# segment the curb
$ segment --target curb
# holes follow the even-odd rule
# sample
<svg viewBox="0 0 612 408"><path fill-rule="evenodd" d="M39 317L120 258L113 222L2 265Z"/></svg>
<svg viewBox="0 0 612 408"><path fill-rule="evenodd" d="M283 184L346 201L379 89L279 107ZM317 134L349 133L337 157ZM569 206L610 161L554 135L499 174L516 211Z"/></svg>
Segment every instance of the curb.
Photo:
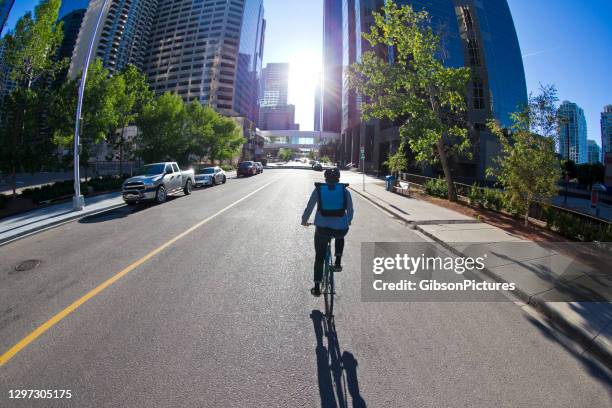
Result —
<svg viewBox="0 0 612 408"><path fill-rule="evenodd" d="M43 225L26 230L5 238L0 239L0 246L3 246L18 240L37 233L60 226L67 223L89 216L95 215L116 209L127 205L124 203L116 204L106 208L85 212L75 213L74 215Z"/></svg>
<svg viewBox="0 0 612 408"><path fill-rule="evenodd" d="M512 293L518 298L526 304L531 306L541 315L550 321L554 327L563 333L589 353L597 358L610 369L612 369L612 351L600 342L596 340L597 336L593 337L574 325L567 321L559 311L549 306L548 302L540 301L536 295L530 295L523 290L517 287ZM408 220L399 214L392 211L371 198L350 187L348 188L370 202L408 225L413 229L417 230L456 255L463 255L460 251L420 227L418 222ZM497 274L493 272L488 268L481 270L485 275L500 283L510 283Z"/></svg>

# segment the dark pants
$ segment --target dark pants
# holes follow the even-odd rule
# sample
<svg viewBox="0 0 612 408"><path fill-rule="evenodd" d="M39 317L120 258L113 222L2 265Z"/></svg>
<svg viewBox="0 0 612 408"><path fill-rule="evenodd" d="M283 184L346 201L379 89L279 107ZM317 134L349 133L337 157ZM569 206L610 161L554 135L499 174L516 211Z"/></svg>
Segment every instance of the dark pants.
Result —
<svg viewBox="0 0 612 408"><path fill-rule="evenodd" d="M315 233L314 241L315 249L314 280L315 282L319 282L322 280L327 244L333 237L335 240L335 256L342 256L344 245L344 238L348 232L348 230L333 230L335 229L317 227Z"/></svg>

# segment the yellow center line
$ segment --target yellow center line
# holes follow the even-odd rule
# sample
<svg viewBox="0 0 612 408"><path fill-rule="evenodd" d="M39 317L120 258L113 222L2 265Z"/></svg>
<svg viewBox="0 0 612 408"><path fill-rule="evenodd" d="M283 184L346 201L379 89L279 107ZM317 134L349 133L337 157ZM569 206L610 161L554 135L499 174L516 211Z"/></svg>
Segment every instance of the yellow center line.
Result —
<svg viewBox="0 0 612 408"><path fill-rule="evenodd" d="M18 353L27 346L59 322L95 296L100 293L127 274L167 248L213 219L280 179L281 178L277 178L264 185L205 219L199 222L175 237L168 241L131 264L87 293L77 300L42 324L0 356L0 367L5 364Z"/></svg>

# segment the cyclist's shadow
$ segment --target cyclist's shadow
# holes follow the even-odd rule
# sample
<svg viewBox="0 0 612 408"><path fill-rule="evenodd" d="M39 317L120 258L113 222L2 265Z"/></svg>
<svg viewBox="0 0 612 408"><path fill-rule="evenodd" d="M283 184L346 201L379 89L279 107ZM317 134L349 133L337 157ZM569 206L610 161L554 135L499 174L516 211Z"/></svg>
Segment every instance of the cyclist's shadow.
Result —
<svg viewBox="0 0 612 408"><path fill-rule="evenodd" d="M321 403L322 408L347 408L349 404L347 397L347 392L350 396L353 408L365 408L366 404L360 394L357 376L357 362L352 353L347 351L341 352L333 318L330 323L319 310L313 310L310 316L313 321L317 344L316 351L318 378ZM325 347L323 339L325 335L327 339L327 348Z"/></svg>

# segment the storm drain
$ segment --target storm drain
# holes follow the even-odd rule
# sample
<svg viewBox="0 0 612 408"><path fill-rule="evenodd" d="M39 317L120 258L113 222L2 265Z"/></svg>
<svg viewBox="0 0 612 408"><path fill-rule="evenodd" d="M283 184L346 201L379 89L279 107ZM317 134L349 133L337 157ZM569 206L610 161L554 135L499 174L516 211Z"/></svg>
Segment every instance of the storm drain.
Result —
<svg viewBox="0 0 612 408"><path fill-rule="evenodd" d="M15 268L14 268L16 272L23 272L31 270L36 268L41 264L41 260L31 259L32 260L27 260L22 262L15 266Z"/></svg>

